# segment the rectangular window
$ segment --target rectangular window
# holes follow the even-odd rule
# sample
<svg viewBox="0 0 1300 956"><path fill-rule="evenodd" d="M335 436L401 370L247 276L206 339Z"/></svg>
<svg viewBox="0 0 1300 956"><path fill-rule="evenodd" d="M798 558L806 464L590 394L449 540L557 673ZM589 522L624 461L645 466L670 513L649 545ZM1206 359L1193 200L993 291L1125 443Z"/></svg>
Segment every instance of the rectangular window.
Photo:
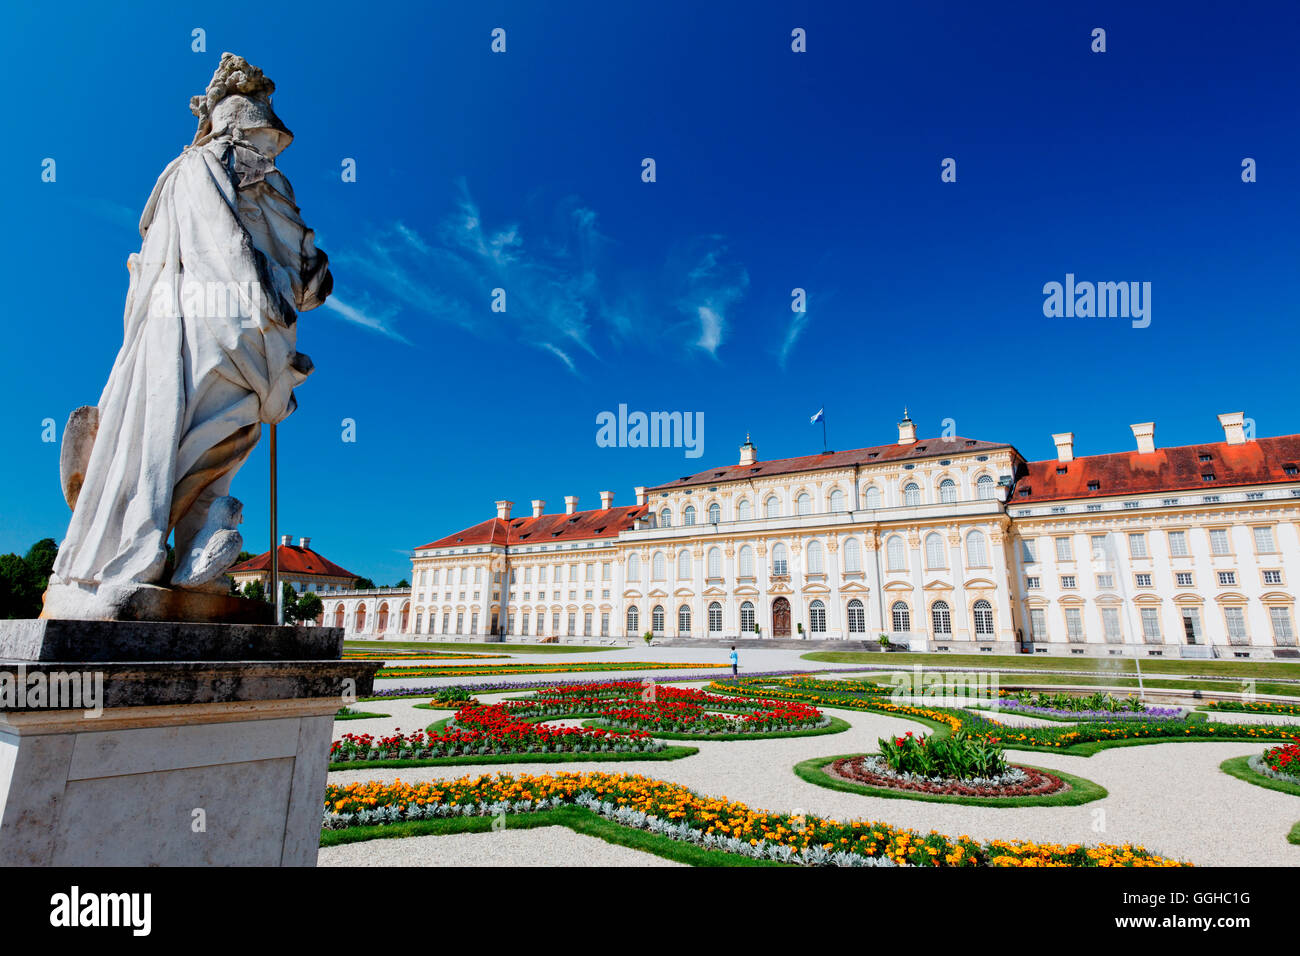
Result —
<svg viewBox="0 0 1300 956"><path fill-rule="evenodd" d="M569 612L567 618L567 634L573 637L576 633L576 612Z"/></svg>
<svg viewBox="0 0 1300 956"><path fill-rule="evenodd" d="M1070 537L1056 537L1055 542L1056 558L1058 562L1073 560L1071 541Z"/></svg>
<svg viewBox="0 0 1300 956"><path fill-rule="evenodd" d="M1209 537L1212 553L1216 555L1226 555L1231 554L1229 535L1227 529L1218 528L1209 530Z"/></svg>
<svg viewBox="0 0 1300 956"><path fill-rule="evenodd" d="M1282 585L1282 572L1279 570L1265 570L1263 573L1263 580L1266 585Z"/></svg>
<svg viewBox="0 0 1300 956"><path fill-rule="evenodd" d="M610 614L607 612L602 612L601 617L601 636L608 636L609 634Z"/></svg>
<svg viewBox="0 0 1300 956"><path fill-rule="evenodd" d="M464 616L463 612L457 612L456 629L456 633L463 633Z"/></svg>
<svg viewBox="0 0 1300 956"><path fill-rule="evenodd" d="M1114 586L1114 576L1111 574L1098 574L1096 580L1098 589L1112 589Z"/></svg>
<svg viewBox="0 0 1300 956"><path fill-rule="evenodd" d="M1026 585L1027 589L1038 589L1040 586L1040 578L1036 576L1030 576L1026 578Z"/></svg>
<svg viewBox="0 0 1300 956"><path fill-rule="evenodd" d="M1105 639L1107 643L1122 643L1122 636L1119 609L1112 607L1104 607L1101 612Z"/></svg>
<svg viewBox="0 0 1300 956"><path fill-rule="evenodd" d="M1040 609L1031 609L1030 615L1031 631L1031 636L1034 641L1045 641L1047 637L1046 618L1044 610Z"/></svg>
<svg viewBox="0 0 1300 956"><path fill-rule="evenodd" d="M1086 510L1090 512L1100 512L1102 509L1102 505L1099 503L1090 503L1086 505Z"/></svg>
<svg viewBox="0 0 1300 956"><path fill-rule="evenodd" d="M1168 536L1169 548L1171 556L1180 557L1189 555L1186 536L1186 532L1182 531L1169 531Z"/></svg>
<svg viewBox="0 0 1300 956"><path fill-rule="evenodd" d="M1225 619L1230 644L1239 645L1250 643L1247 635L1243 607L1226 607L1225 612Z"/></svg>
<svg viewBox="0 0 1300 956"><path fill-rule="evenodd" d="M1282 646L1296 646L1296 638L1291 621L1290 613L1286 607L1269 607L1269 613L1275 644Z"/></svg>
<svg viewBox="0 0 1300 956"><path fill-rule="evenodd" d="M1076 579L1074 575L1065 575L1060 578L1061 587L1064 589L1071 589L1076 587Z"/></svg>
<svg viewBox="0 0 1300 956"><path fill-rule="evenodd" d="M1132 558L1145 558L1148 556L1145 533L1141 532L1128 533L1128 539L1130 550L1130 554Z"/></svg>
<svg viewBox="0 0 1300 956"><path fill-rule="evenodd" d="M1135 576L1135 583L1137 587L1144 588L1148 588L1152 586L1152 577L1150 573L1137 573Z"/></svg>
<svg viewBox="0 0 1300 956"><path fill-rule="evenodd" d="M1219 586L1235 586L1236 583L1235 572L1231 571L1221 571L1217 573Z"/></svg>
<svg viewBox="0 0 1300 956"><path fill-rule="evenodd" d="M1124 508L1129 510L1136 509L1140 506L1140 502L1136 501L1126 501L1122 504Z"/></svg>
<svg viewBox="0 0 1300 956"><path fill-rule="evenodd" d="M1198 609L1185 607L1181 612L1185 638L1187 643L1193 645L1200 643L1201 631Z"/></svg>
<svg viewBox="0 0 1300 956"><path fill-rule="evenodd" d="M1175 497L1176 498L1162 498L1162 505L1167 506L1176 506L1180 503L1180 499Z"/></svg>
<svg viewBox="0 0 1300 956"><path fill-rule="evenodd" d="M1253 528L1253 532L1256 551L1260 553L1275 552L1273 531L1271 527L1258 526Z"/></svg>
<svg viewBox="0 0 1300 956"><path fill-rule="evenodd" d="M1194 580L1192 572L1176 572L1176 585L1182 587L1189 587L1194 586Z"/></svg>
<svg viewBox="0 0 1300 956"><path fill-rule="evenodd" d="M1023 561L1028 564L1037 562L1037 543L1036 539L1028 538L1023 540Z"/></svg>
<svg viewBox="0 0 1300 956"><path fill-rule="evenodd" d="M1067 628L1067 639L1072 642L1080 642L1084 640L1081 609L1077 608L1065 608L1065 617Z"/></svg>
<svg viewBox="0 0 1300 956"><path fill-rule="evenodd" d="M1159 623L1158 609L1145 607L1140 609L1140 616L1143 632L1144 642L1149 643L1161 643L1161 635Z"/></svg>
<svg viewBox="0 0 1300 956"><path fill-rule="evenodd" d="M471 615L470 634L478 634L477 624L478 618L478 612L473 612Z"/></svg>
<svg viewBox="0 0 1300 956"><path fill-rule="evenodd" d="M592 636L593 612L584 612L584 636Z"/></svg>
<svg viewBox="0 0 1300 956"><path fill-rule="evenodd" d="M601 581L610 581L612 574L612 563L608 562L604 562L602 565L602 570Z"/></svg>

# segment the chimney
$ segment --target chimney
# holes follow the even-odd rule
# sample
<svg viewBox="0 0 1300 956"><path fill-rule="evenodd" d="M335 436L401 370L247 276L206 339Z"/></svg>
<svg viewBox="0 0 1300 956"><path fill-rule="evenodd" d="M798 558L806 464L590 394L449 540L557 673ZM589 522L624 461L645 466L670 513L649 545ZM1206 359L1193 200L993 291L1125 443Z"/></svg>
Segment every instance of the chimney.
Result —
<svg viewBox="0 0 1300 956"><path fill-rule="evenodd" d="M600 494L601 506L602 510L607 510L613 507L614 492L610 491L602 491Z"/></svg>
<svg viewBox="0 0 1300 956"><path fill-rule="evenodd" d="M1132 432L1137 441L1137 450L1140 455L1150 453L1155 450L1154 437L1154 422L1147 422L1131 425Z"/></svg>
<svg viewBox="0 0 1300 956"><path fill-rule="evenodd" d="M1057 449L1058 462L1068 462L1074 459L1073 450L1074 437L1072 432L1068 433L1053 434L1052 437Z"/></svg>
<svg viewBox="0 0 1300 956"><path fill-rule="evenodd" d="M636 486L634 489L635 501L638 506L644 506L646 503L646 486Z"/></svg>
<svg viewBox="0 0 1300 956"><path fill-rule="evenodd" d="M565 496L565 513L570 515L576 512L579 499L578 496Z"/></svg>
<svg viewBox="0 0 1300 956"><path fill-rule="evenodd" d="M752 442L748 433L747 433L745 442L740 446L740 452L739 465L743 466L755 464L757 460L756 447Z"/></svg>
<svg viewBox="0 0 1300 956"><path fill-rule="evenodd" d="M309 549L311 538L303 536L299 538L299 547L305 550Z"/></svg>
<svg viewBox="0 0 1300 956"><path fill-rule="evenodd" d="M290 546L291 536L287 534L283 534L280 538L280 546Z"/></svg>
<svg viewBox="0 0 1300 956"><path fill-rule="evenodd" d="M907 410L905 407L904 419L898 423L899 432L898 445L904 445L913 444L917 441L916 434L916 426L908 416Z"/></svg>
<svg viewBox="0 0 1300 956"><path fill-rule="evenodd" d="M546 502L542 499L534 499L531 501L533 512L533 517L538 517L542 516Z"/></svg>
<svg viewBox="0 0 1300 956"><path fill-rule="evenodd" d="M1244 424L1244 412L1218 414L1218 421L1224 430L1225 440L1229 445L1236 445L1245 443Z"/></svg>
<svg viewBox="0 0 1300 956"><path fill-rule="evenodd" d="M513 502L506 500L495 501L497 512L497 518L501 520L509 520Z"/></svg>

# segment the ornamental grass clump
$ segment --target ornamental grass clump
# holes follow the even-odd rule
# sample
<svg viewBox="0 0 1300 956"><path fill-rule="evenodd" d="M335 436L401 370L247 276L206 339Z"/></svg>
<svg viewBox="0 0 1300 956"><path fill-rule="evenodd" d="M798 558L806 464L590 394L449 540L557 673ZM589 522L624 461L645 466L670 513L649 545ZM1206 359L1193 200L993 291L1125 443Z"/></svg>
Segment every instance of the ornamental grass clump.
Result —
<svg viewBox="0 0 1300 956"><path fill-rule="evenodd" d="M897 773L926 778L939 778L965 780L998 778L1006 774L1009 768L1002 748L996 745L996 738L983 738L961 730L948 736L916 736L911 732L892 738L879 738L880 757L889 769Z"/></svg>

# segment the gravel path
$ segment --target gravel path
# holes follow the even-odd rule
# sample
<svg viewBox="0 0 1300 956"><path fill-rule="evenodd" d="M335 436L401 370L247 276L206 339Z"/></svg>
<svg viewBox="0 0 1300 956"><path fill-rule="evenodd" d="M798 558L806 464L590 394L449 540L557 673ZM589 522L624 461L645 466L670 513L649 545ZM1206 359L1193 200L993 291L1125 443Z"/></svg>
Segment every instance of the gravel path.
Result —
<svg viewBox="0 0 1300 956"><path fill-rule="evenodd" d="M320 849L317 866L373 867L380 866L558 867L668 867L685 865L642 851L607 843L599 838L576 833L563 826L550 826L524 830L506 830L495 832L376 840Z"/></svg>

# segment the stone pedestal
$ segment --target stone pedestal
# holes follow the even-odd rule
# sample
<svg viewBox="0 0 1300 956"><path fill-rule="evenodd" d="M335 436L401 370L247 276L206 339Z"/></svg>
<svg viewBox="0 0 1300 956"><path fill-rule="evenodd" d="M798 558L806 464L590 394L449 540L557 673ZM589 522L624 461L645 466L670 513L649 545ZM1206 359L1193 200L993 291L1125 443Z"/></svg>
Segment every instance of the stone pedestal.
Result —
<svg viewBox="0 0 1300 956"><path fill-rule="evenodd" d="M0 865L315 865L334 713L342 705L371 691L377 661L341 662L342 629L267 626L41 620L0 622Z"/></svg>

